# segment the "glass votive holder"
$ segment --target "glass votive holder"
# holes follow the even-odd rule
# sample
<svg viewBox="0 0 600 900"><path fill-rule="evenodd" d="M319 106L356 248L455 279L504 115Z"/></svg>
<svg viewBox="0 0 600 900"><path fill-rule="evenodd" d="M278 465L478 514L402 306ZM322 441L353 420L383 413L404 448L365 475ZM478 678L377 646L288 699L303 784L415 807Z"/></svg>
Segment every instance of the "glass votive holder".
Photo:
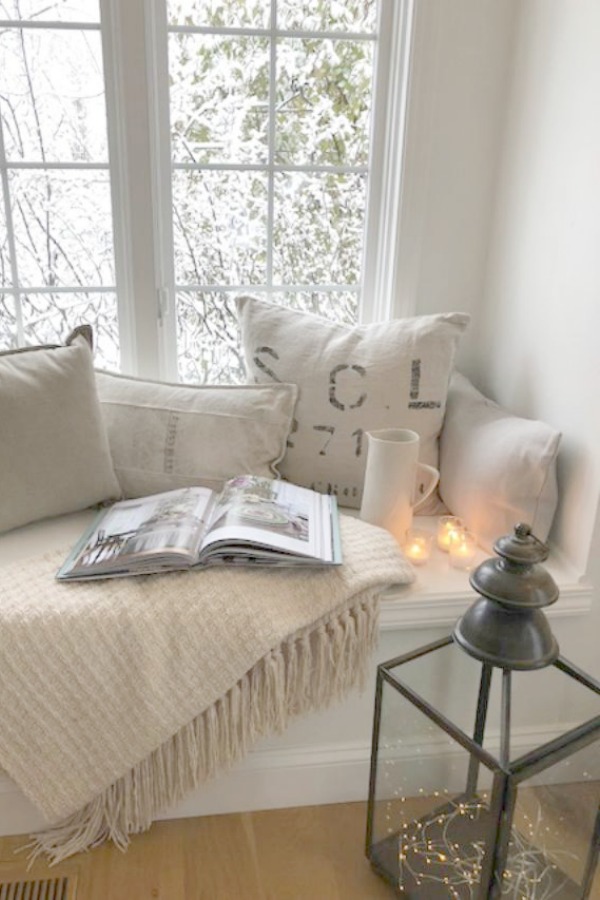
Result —
<svg viewBox="0 0 600 900"><path fill-rule="evenodd" d="M449 552L452 544L459 540L464 528L462 520L455 516L441 516L438 522L437 543L439 548L445 552Z"/></svg>
<svg viewBox="0 0 600 900"><path fill-rule="evenodd" d="M475 535L468 531L463 529L458 539L451 542L449 550L449 562L452 567L458 569L468 569L472 567L475 559L477 548L477 541Z"/></svg>
<svg viewBox="0 0 600 900"><path fill-rule="evenodd" d="M430 559L433 540L433 536L429 533L423 530L417 529L408 529L403 546L403 550L406 557L413 565L423 565Z"/></svg>

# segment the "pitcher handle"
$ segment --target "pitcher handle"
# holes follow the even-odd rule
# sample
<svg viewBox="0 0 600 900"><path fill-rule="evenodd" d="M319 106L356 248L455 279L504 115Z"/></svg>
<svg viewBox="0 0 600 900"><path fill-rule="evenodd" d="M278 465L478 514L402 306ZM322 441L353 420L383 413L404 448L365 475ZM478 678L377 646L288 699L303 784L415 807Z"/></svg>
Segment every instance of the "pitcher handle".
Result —
<svg viewBox="0 0 600 900"><path fill-rule="evenodd" d="M425 502L431 495L439 483L440 476L439 471L435 468L426 464L418 463L417 470L417 483L419 491L419 498L412 507L415 513ZM431 482L427 485L424 485L424 480Z"/></svg>

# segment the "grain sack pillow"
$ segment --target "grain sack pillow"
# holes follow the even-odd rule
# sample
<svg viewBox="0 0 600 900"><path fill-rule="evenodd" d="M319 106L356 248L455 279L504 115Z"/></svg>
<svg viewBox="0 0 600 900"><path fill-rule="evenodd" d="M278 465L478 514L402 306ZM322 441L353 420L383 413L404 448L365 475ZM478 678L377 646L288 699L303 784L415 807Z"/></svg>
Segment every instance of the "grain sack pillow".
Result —
<svg viewBox="0 0 600 900"><path fill-rule="evenodd" d="M445 421L440 444L440 491L442 498L454 515L460 516L485 549L490 550L497 537L511 533L518 522L525 522L531 525L535 535L543 541L547 538L557 505L556 461L561 434L545 423L515 416L482 394L463 376L455 372L450 385Z"/></svg>
<svg viewBox="0 0 600 900"><path fill-rule="evenodd" d="M444 415L448 384L458 341L470 318L462 313L418 317L350 327L249 297L241 297L237 303L248 378L258 383L294 382L300 387L295 419L281 471L283 476L294 483L337 495L342 505L358 508L361 502L367 451L366 431L391 427L408 428L420 433L420 461L438 467L438 439Z"/></svg>
<svg viewBox="0 0 600 900"><path fill-rule="evenodd" d="M65 346L32 347L0 353L0 532L41 519L79 510L105 500L119 498L120 491L113 467L106 433L97 395L90 342L91 329L76 329Z"/></svg>
<svg viewBox="0 0 600 900"><path fill-rule="evenodd" d="M196 386L150 381L98 371L96 375L99 396L116 472L124 497L133 498L192 485L199 485L220 490L225 480L243 473L278 478L277 465L284 455L297 395L297 387L291 384L251 386Z"/></svg>

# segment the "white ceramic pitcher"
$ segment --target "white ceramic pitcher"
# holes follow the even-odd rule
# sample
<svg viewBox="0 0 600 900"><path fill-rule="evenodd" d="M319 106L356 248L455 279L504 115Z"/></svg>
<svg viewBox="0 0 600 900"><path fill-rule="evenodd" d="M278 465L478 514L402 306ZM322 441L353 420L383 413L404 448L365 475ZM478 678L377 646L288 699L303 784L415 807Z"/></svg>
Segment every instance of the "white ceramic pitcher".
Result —
<svg viewBox="0 0 600 900"><path fill-rule="evenodd" d="M360 516L363 520L383 527L390 531L401 545L404 541L406 533L411 526L413 514L433 492L439 481L438 469L418 462L420 438L413 430L392 428L367 432L368 442L367 462Z"/></svg>

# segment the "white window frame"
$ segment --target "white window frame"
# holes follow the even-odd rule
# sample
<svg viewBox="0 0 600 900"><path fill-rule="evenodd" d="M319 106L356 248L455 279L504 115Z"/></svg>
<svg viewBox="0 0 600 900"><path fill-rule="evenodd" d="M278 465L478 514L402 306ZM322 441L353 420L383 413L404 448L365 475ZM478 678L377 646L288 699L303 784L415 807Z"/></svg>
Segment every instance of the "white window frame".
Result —
<svg viewBox="0 0 600 900"><path fill-rule="evenodd" d="M112 189L122 371L173 381L177 381L175 294L173 248L169 114L166 10L164 0L100 0L108 117L109 152ZM380 0L379 40L375 59L375 104L373 112L368 188L368 215L366 219L360 317L364 323L413 313L411 298L402 295L398 267L403 191L403 158L414 0Z"/></svg>

